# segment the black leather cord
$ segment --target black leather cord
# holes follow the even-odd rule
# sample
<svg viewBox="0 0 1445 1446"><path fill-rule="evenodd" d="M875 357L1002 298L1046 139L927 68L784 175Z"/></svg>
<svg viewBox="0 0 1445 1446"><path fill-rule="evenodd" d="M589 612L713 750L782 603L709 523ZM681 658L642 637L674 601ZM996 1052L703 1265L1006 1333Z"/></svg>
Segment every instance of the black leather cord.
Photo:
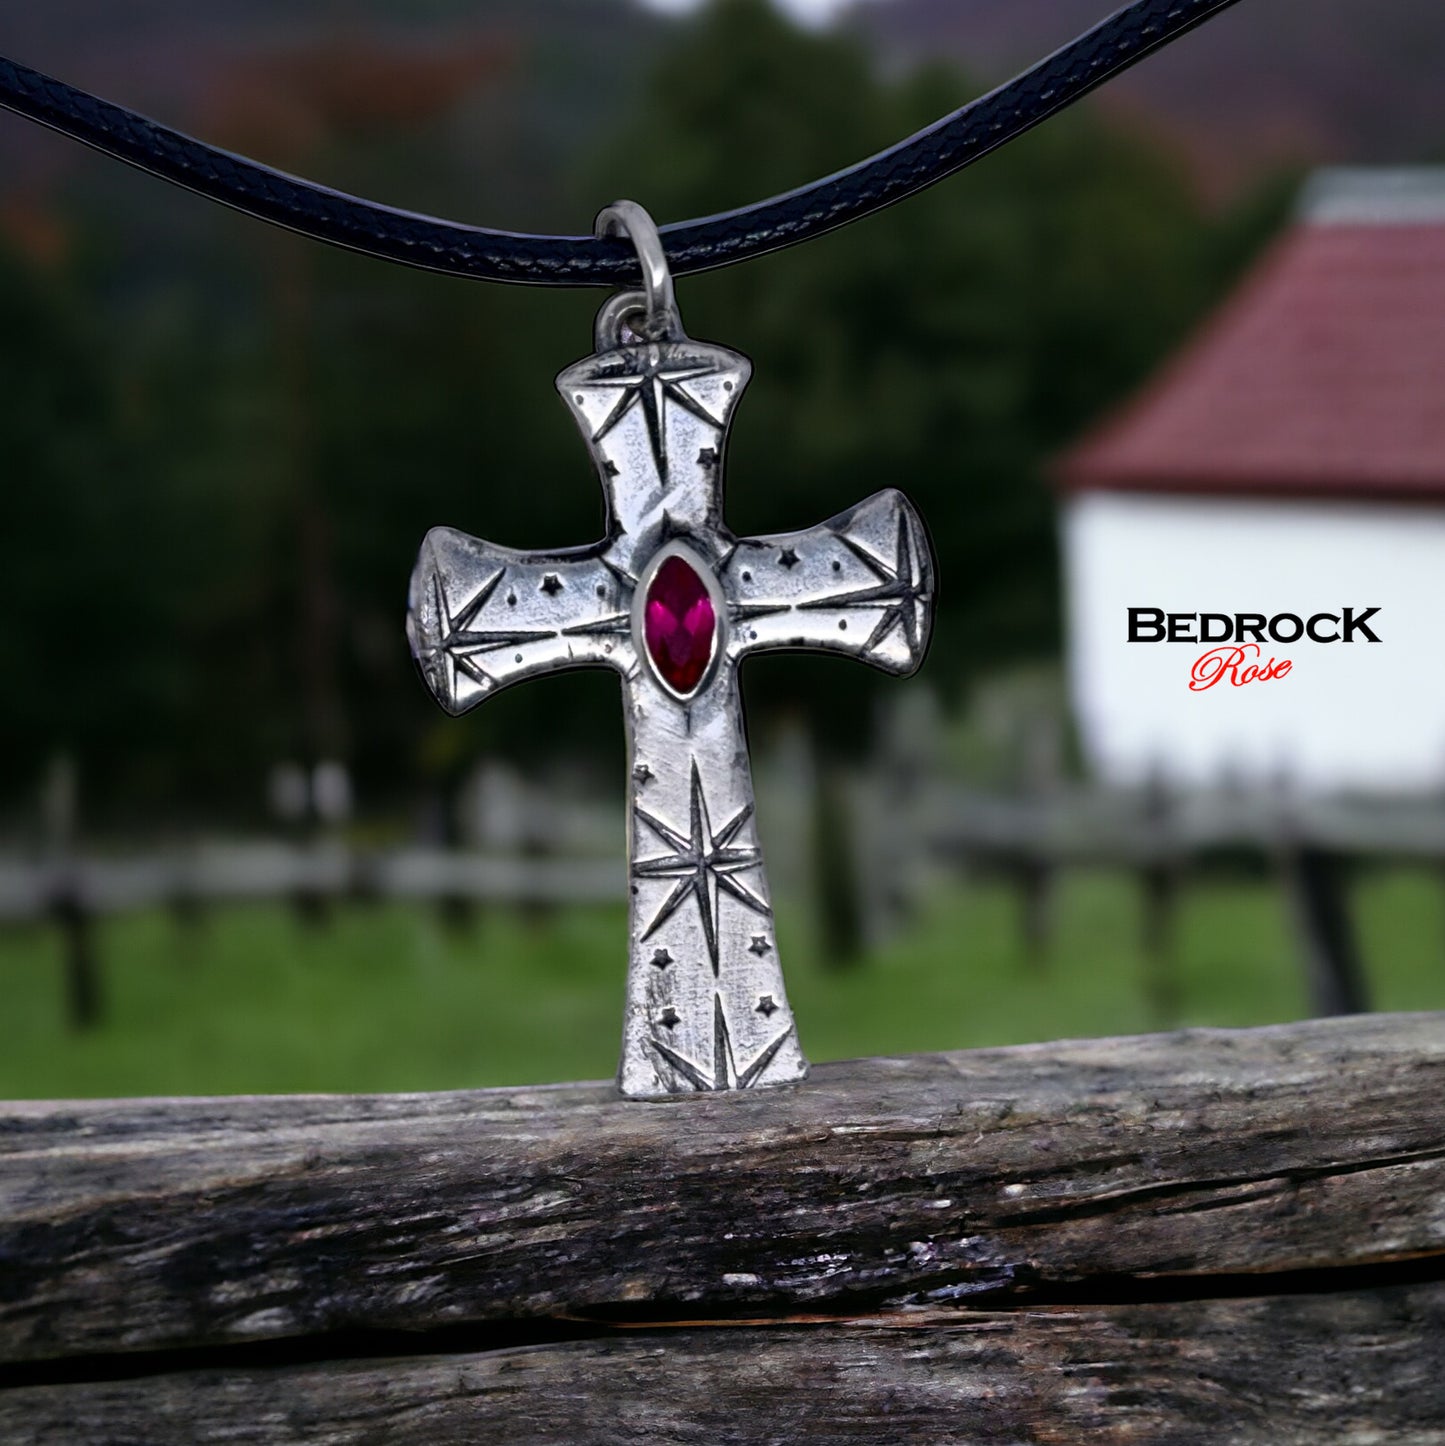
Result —
<svg viewBox="0 0 1445 1446"><path fill-rule="evenodd" d="M218 149L0 56L0 105L174 183L273 224L322 241L411 266L477 279L547 285L637 285L640 274L630 243L612 237L528 235L474 227L390 208L328 189ZM1017 77L908 139L852 167L788 193L733 211L660 228L672 272L677 276L738 262L824 233L893 203L957 171L1070 104L1103 82L1237 0L1136 0Z"/></svg>

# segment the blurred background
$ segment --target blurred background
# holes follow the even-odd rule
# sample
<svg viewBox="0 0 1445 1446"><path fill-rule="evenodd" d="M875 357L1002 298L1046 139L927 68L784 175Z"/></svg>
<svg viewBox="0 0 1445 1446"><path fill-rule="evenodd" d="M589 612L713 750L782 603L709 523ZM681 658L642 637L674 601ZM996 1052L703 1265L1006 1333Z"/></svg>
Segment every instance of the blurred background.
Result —
<svg viewBox="0 0 1445 1446"><path fill-rule="evenodd" d="M1429 646L1445 554L1445 181L1445 12L1429 0L1247 0L1089 100L933 191L817 242L679 285L687 330L751 354L756 370L729 449L728 522L742 534L806 527L886 484L905 488L931 523L942 578L933 651L906 683L825 658L774 655L748 664L746 699L782 952L806 1051L815 1059L1207 1024L1249 1024L1359 1008L1445 1008L1445 683ZM402 630L406 583L421 536L440 522L516 547L582 544L600 532L600 491L550 378L586 352L600 295L465 284L331 251L194 199L10 116L0 119L0 1096L432 1088L608 1076L615 1065L625 967L621 710L613 677L579 672L508 691L460 721L443 716L414 677ZM847 164L929 122L1101 18L1103 0L635 3L631 0L52 0L5 15L0 51L206 139L345 190L409 208L515 230L585 231L599 206L625 194L665 221L737 206ZM1171 676L1116 670L1125 601L1171 606L1169 558L1197 561L1209 526L1215 556L1240 556L1227 584L1180 607L1253 608L1286 553L1304 569L1266 610L1286 608L1322 605L1375 604L1395 571L1424 652L1386 641L1367 679L1343 670L1304 704L1187 713L1189 649L1145 649ZM1409 767L1371 769L1399 750L1350 718L1368 692L1380 717L1417 720ZM1131 593L1131 557L1155 559Z"/></svg>

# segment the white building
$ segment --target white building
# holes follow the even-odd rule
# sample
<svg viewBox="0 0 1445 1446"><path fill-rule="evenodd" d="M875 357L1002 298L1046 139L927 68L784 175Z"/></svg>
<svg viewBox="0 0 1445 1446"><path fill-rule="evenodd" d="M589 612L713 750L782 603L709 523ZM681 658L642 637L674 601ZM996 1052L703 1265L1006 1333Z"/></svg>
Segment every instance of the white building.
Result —
<svg viewBox="0 0 1445 1446"><path fill-rule="evenodd" d="M1324 172L1308 188L1297 220L1220 311L1134 401L1065 457L1059 467L1072 698L1087 758L1103 779L1128 783L1157 775L1181 784L1253 783L1316 790L1445 790L1445 169ZM1146 637L1173 627L1177 641L1130 641L1130 608L1159 610L1135 616L1135 634ZM1282 677L1243 679L1272 660L1290 662ZM1216 614L1200 636L1199 613ZM1372 607L1364 629L1348 625Z"/></svg>

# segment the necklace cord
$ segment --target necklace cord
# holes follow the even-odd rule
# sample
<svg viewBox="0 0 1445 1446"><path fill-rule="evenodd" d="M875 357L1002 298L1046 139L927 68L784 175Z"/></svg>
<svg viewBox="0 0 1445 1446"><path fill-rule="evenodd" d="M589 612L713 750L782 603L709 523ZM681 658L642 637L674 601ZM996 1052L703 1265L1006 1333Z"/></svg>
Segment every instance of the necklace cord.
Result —
<svg viewBox="0 0 1445 1446"><path fill-rule="evenodd" d="M471 279L555 286L639 286L643 276L632 244L615 236L532 235L476 227L400 210L335 191L212 146L6 58L0 56L0 105L158 177L262 220L317 240L394 262ZM684 275L742 261L813 238L883 208L949 176L1068 106L1104 82L1238 0L1134 0L1031 68L911 137L857 164L789 192L734 210L659 228L671 273Z"/></svg>

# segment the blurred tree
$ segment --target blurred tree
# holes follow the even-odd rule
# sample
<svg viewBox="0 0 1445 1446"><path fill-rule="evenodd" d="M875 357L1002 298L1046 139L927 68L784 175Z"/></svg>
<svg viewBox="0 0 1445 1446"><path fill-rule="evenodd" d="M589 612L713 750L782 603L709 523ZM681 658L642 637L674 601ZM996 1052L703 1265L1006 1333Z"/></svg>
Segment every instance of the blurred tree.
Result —
<svg viewBox="0 0 1445 1446"><path fill-rule="evenodd" d="M130 779L157 726L174 725L186 681L173 645L176 618L172 543L185 525L170 507L164 480L145 473L111 367L103 331L63 267L35 265L7 249L0 252L0 432L4 440L5 482L0 488L0 534L6 548L0 578L0 715L4 720L0 775L9 791L33 797L45 758L58 750L75 756L112 781Z"/></svg>
<svg viewBox="0 0 1445 1446"><path fill-rule="evenodd" d="M621 716L615 679L568 676L502 693L462 721L440 715L412 677L401 628L409 567L426 529L443 522L510 545L549 547L586 542L600 531L600 490L549 378L589 348L596 294L472 285L389 267L217 217L224 242L184 275L163 226L140 256L98 252L64 270L0 256L0 435L16 485L0 488L0 705L7 786L30 792L40 761L58 743L76 750L87 782L144 818L189 809L208 819L259 807L267 767L323 749L345 751L366 804L402 803L420 782L444 791L484 746L553 764L593 759L600 777L620 776ZM746 351L757 363L729 458L728 520L740 532L810 525L890 483L908 490L931 522L941 566L940 614L928 674L949 690L1015 659L1051 655L1058 645L1053 505L1042 476L1048 454L1141 376L1247 256L1278 206L1270 197L1237 223L1203 217L1179 166L1093 109L1077 109L928 194L794 251L684 281L681 306L692 333ZM625 52L574 56L563 74L555 36L540 50L482 50L453 64L443 48L399 67L395 106L382 89L388 67L368 64L359 119L343 73L306 114L302 167L364 194L412 197L445 213L478 185L458 118L504 117L539 106L564 119L567 141L584 152L560 175L561 119L520 165L506 144L489 142L481 169L488 217L575 229L618 195L642 200L662 220L728 208L847 164L938 117L973 90L944 70L883 80L847 36L796 30L760 0L723 0L671 32L672 42L635 82L632 119L609 142L577 142L581 97L617 93ZM833 749L859 744L884 683L866 670L823 658L764 659L750 669L749 702L756 717L793 709L818 721L818 739ZM320 682L306 674L324 637L335 675ZM90 217L89 237L112 227L108 209ZM321 50L306 73L331 73Z"/></svg>
<svg viewBox="0 0 1445 1446"><path fill-rule="evenodd" d="M889 483L906 489L929 519L941 567L940 607L929 676L951 690L1000 664L1057 650L1058 612L1053 506L1042 472L1049 452L1143 375L1212 293L1211 231L1172 158L1086 109L1076 109L931 192L798 249L684 282L681 299L690 332L747 351L757 370L734 432L728 516L739 531L809 525ZM736 206L848 164L938 118L974 89L941 68L891 83L877 78L850 37L798 31L762 0L717 0L656 67L630 126L599 161L594 196L633 195L663 220ZM758 703L805 708L826 724L819 737L845 745L863 738L877 680L822 658L759 662Z"/></svg>

